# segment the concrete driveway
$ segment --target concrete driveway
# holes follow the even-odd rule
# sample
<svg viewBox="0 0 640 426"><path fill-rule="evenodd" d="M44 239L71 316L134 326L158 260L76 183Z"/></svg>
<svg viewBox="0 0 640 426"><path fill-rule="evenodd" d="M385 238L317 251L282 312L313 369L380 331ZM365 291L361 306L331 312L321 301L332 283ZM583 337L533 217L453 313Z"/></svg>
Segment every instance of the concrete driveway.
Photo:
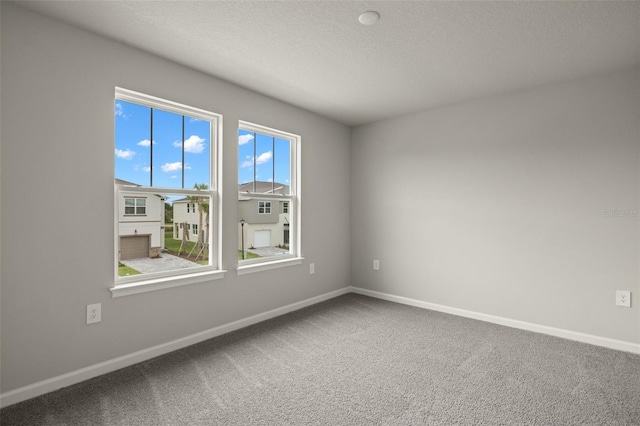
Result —
<svg viewBox="0 0 640 426"><path fill-rule="evenodd" d="M142 273L160 272L188 268L201 265L176 256L165 253L162 253L160 258L145 258L122 260L121 263Z"/></svg>

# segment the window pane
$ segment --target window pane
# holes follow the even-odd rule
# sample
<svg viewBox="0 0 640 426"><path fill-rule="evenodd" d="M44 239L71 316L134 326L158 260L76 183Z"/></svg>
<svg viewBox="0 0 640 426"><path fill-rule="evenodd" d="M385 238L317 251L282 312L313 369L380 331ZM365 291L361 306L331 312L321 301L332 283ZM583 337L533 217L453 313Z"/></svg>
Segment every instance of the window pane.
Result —
<svg viewBox="0 0 640 426"><path fill-rule="evenodd" d="M133 198L125 198L125 206L135 206L135 199Z"/></svg>
<svg viewBox="0 0 640 426"><path fill-rule="evenodd" d="M182 115L155 109L153 111L153 140L152 155L153 159L152 182L152 186L159 187L182 188L182 151L181 147L182 131Z"/></svg>
<svg viewBox="0 0 640 426"><path fill-rule="evenodd" d="M281 214L272 207L273 203L269 201L245 198L239 198L239 214L241 219L238 223L238 260L245 260L259 258L266 258L291 254L288 238L289 224L289 214Z"/></svg>
<svg viewBox="0 0 640 426"><path fill-rule="evenodd" d="M185 188L193 188L197 185L203 189L207 189L211 188L210 175L211 122L207 121L185 116L185 139L184 143L185 157L185 167L184 171L185 183Z"/></svg>
<svg viewBox="0 0 640 426"><path fill-rule="evenodd" d="M253 165L254 147L255 141L253 132L249 132L244 130L239 130L238 149L238 184L241 185L241 192L253 192Z"/></svg>
<svg viewBox="0 0 640 426"><path fill-rule="evenodd" d="M257 187L255 192L262 193L272 193L273 171L273 141L272 137L258 133L256 134L255 167L256 172L255 177Z"/></svg>
<svg viewBox="0 0 640 426"><path fill-rule="evenodd" d="M137 214L146 213L146 217L128 216L119 221L118 228L119 276L143 274L154 272L168 272L181 269L198 268L210 264L210 239L211 235L208 224L211 223L210 210L211 199L208 195L196 194L189 196L183 194L155 193L144 193L147 198L138 198L138 202L142 201L144 205L137 204ZM119 202L122 206L135 198L124 198L125 193L121 193ZM186 214L186 204L195 205L195 213Z"/></svg>
<svg viewBox="0 0 640 426"><path fill-rule="evenodd" d="M145 186L150 185L150 108L120 100L115 100L115 177L125 182Z"/></svg>
<svg viewBox="0 0 640 426"><path fill-rule="evenodd" d="M276 193L290 195L291 163L291 145L288 140L278 139L276 137L275 144L275 150L274 154L275 170Z"/></svg>

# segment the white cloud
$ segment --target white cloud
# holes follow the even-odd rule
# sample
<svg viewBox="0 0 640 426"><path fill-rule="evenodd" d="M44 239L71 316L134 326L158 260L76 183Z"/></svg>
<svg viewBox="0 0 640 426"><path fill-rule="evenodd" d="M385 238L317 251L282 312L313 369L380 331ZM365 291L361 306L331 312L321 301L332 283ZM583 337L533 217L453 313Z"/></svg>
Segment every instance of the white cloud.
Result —
<svg viewBox="0 0 640 426"><path fill-rule="evenodd" d="M124 110L121 104L120 103L116 103L114 112L115 116L120 116L124 118L128 118L127 117L124 112Z"/></svg>
<svg viewBox="0 0 640 426"><path fill-rule="evenodd" d="M177 171L182 170L183 166L182 167L182 162L174 162L172 163L166 163L161 166L161 170L166 173L174 172ZM184 168L187 170L191 169L191 167L187 165Z"/></svg>
<svg viewBox="0 0 640 426"><path fill-rule="evenodd" d="M177 175L173 175L169 178L173 179L177 179L179 177Z"/></svg>
<svg viewBox="0 0 640 426"><path fill-rule="evenodd" d="M115 156L122 159L129 160L133 158L135 154L135 152L129 149L123 150L115 148Z"/></svg>
<svg viewBox="0 0 640 426"><path fill-rule="evenodd" d="M143 171L145 172L149 172L151 171L151 167L149 166L145 166L144 168L143 166Z"/></svg>
<svg viewBox="0 0 640 426"><path fill-rule="evenodd" d="M147 147L149 147L151 145L151 141L147 139L146 139L137 143L138 146ZM155 142L152 143L155 144Z"/></svg>
<svg viewBox="0 0 640 426"><path fill-rule="evenodd" d="M249 142L254 139L254 136L251 134L246 134L244 135L240 135L239 138L239 145L243 145Z"/></svg>
<svg viewBox="0 0 640 426"><path fill-rule="evenodd" d="M247 160L243 162L240 166L241 168L245 168L252 167L253 165L253 157L249 156L246 156Z"/></svg>
<svg viewBox="0 0 640 426"><path fill-rule="evenodd" d="M270 151L266 152L265 152L259 155L256 160L256 164L259 165L263 164L271 160L272 156L272 152Z"/></svg>
<svg viewBox="0 0 640 426"><path fill-rule="evenodd" d="M184 151L191 153L201 153L205 148L204 144L205 140L196 135L191 135L188 139L184 141ZM172 146L179 148L182 146L180 141L175 141Z"/></svg>
<svg viewBox="0 0 640 426"><path fill-rule="evenodd" d="M265 163L271 160L272 156L273 156L271 151L268 151L263 153L259 155L255 161L255 165L260 165ZM252 156L246 156L247 160L243 162L243 163L239 166L243 168L252 167L254 163L254 157Z"/></svg>

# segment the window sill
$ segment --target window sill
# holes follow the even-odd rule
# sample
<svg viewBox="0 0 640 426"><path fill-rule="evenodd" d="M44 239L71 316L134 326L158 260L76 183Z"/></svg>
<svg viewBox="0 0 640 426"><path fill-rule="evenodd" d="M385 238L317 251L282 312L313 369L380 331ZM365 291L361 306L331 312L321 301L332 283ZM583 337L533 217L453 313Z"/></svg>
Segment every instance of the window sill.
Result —
<svg viewBox="0 0 640 426"><path fill-rule="evenodd" d="M113 298L137 294L159 290L187 285L220 279L224 278L225 270L210 271L194 273L177 276L172 276L157 278L114 286L110 289Z"/></svg>
<svg viewBox="0 0 640 426"><path fill-rule="evenodd" d="M244 265L239 265L237 269L237 275L242 275L274 269L293 266L301 264L305 258L301 257L296 257L294 258L289 258L281 260L277 260L268 262L263 262Z"/></svg>

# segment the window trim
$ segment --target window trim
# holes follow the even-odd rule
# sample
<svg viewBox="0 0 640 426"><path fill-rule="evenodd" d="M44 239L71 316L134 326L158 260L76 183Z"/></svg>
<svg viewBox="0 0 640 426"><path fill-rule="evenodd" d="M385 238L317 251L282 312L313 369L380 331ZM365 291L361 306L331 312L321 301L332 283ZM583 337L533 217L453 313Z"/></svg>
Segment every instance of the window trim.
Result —
<svg viewBox="0 0 640 426"><path fill-rule="evenodd" d="M222 196L220 183L222 179L222 154L223 117L219 114L118 87L115 90L114 102L120 100L204 120L211 122L210 137L210 174L209 191L197 190L199 194L210 197L209 241L211 265L201 266L186 269L143 274L121 278L118 274L119 252L119 220L118 205L122 192L159 193L193 195L195 189L154 187L119 185L114 185L114 283L110 290L113 297L124 296L223 278L226 271L222 269L222 239L220 235L222 227ZM160 238L165 238L163 233Z"/></svg>
<svg viewBox="0 0 640 426"><path fill-rule="evenodd" d="M302 211L301 182L301 136L245 121L239 119L237 134L240 130L268 135L276 138L289 140L290 144L290 178L289 187L290 191L289 195L279 194L247 193L242 193L244 197L261 200L289 201L290 233L289 253L284 255L253 259L238 260L237 275L241 275L273 269L297 265L301 264L304 259L302 251L301 238Z"/></svg>

